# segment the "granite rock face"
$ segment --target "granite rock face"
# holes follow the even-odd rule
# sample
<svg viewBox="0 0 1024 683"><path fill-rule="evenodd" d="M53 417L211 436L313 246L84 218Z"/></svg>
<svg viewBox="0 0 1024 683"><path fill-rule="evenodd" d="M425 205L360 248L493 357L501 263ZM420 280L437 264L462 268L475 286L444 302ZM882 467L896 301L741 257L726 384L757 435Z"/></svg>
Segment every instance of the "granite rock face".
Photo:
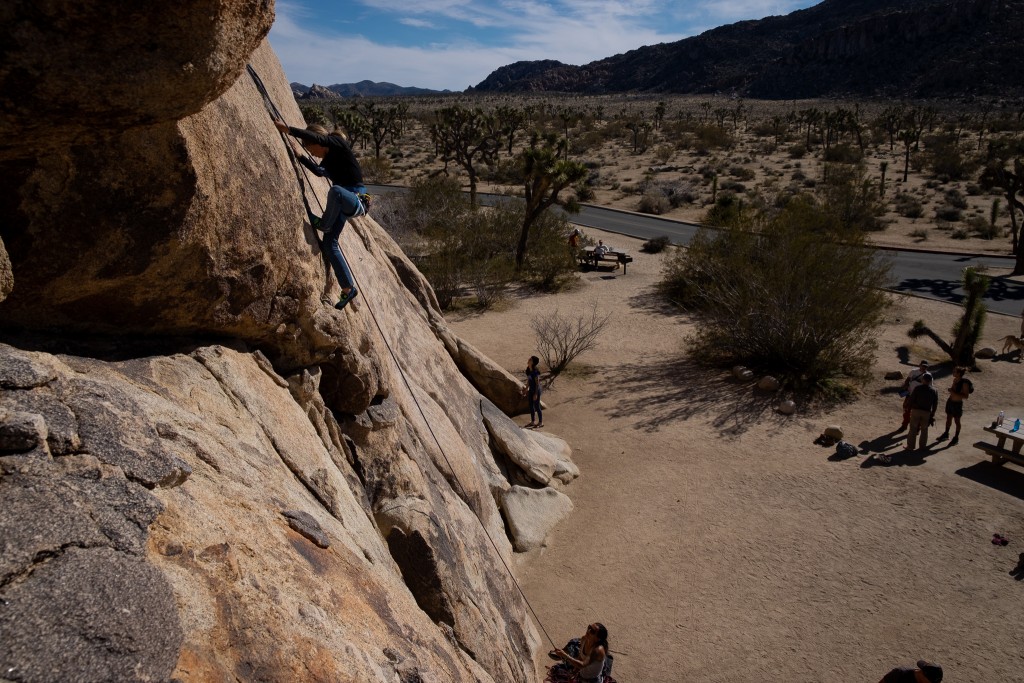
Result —
<svg viewBox="0 0 1024 683"><path fill-rule="evenodd" d="M507 571L515 547L506 527L527 528L536 544L564 509L529 520L504 502L513 487L525 485L554 501L549 481L568 482L577 474L568 446L556 438L516 438L514 424L484 396L456 362L462 342L448 329L426 280L371 217L350 220L341 242L359 282L361 309L333 310L337 286L324 265L293 167L244 63L253 65L286 119L301 124L288 84L264 37L273 16L269 2L212 0L152 9L126 3L65 6L16 2L0 10L0 34L10 48L0 59L0 84L11 114L0 150L0 238L0 517L0 677L18 681L83 680L523 681L532 679L537 633ZM56 80L78 76L61 104L82 116L54 109ZM54 39L54 30L65 40L48 56L29 38ZM27 72L38 80L17 104L10 99ZM513 377L497 378L495 395L519 389ZM317 180L307 199L322 202L328 185ZM70 51L89 52L71 66L56 65Z"/></svg>

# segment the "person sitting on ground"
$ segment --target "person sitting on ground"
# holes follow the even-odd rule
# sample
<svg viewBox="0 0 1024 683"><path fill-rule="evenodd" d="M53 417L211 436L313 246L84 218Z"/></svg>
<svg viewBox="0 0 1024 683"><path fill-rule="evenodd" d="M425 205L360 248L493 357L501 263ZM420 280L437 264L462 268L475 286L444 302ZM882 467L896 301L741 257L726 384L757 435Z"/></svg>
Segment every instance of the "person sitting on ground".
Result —
<svg viewBox="0 0 1024 683"><path fill-rule="evenodd" d="M608 652L608 632L603 624L595 622L589 625L583 637L571 640L564 648L552 650L549 654L552 658L560 659L564 662L549 668L544 683L616 683L611 675L613 657Z"/></svg>
<svg viewBox="0 0 1024 683"><path fill-rule="evenodd" d="M353 153L343 132L337 130L329 134L326 129L315 123L304 129L291 127L276 119L273 123L280 131L300 140L309 154L321 160L319 167L304 157L300 157L300 162L315 173L328 178L332 182L323 216L319 219L314 216L309 217L314 227L324 231L323 246L341 288L341 297L335 308L341 310L358 295L349 266L339 246L339 239L348 218L365 215L365 206L359 195L366 195L361 168Z"/></svg>
<svg viewBox="0 0 1024 683"><path fill-rule="evenodd" d="M911 416L907 442L905 450L911 451L915 450L917 443L917 436L920 431L920 447L925 448L928 441L928 429L930 425L934 425L934 419L938 404L938 394L933 385L931 373L926 372L921 377L922 383L915 388L908 398Z"/></svg>
<svg viewBox="0 0 1024 683"><path fill-rule="evenodd" d="M943 669L939 664L923 660L919 660L916 667L898 667L893 669L884 676L879 683L941 683L943 676Z"/></svg>
<svg viewBox="0 0 1024 683"><path fill-rule="evenodd" d="M957 445L961 429L961 418L963 414L963 403L973 391L973 386L970 380L965 377L966 368L957 366L954 370L953 383L949 390L949 396L945 405L946 420L944 432L936 439L942 441L948 438L951 422L955 422L955 433L949 445Z"/></svg>
<svg viewBox="0 0 1024 683"><path fill-rule="evenodd" d="M928 360L921 360L919 366L910 372L904 382L903 387L903 397L904 395L902 421L901 426L896 430L897 432L907 428L910 421L910 416L909 397L915 388L921 384L921 376L928 372Z"/></svg>

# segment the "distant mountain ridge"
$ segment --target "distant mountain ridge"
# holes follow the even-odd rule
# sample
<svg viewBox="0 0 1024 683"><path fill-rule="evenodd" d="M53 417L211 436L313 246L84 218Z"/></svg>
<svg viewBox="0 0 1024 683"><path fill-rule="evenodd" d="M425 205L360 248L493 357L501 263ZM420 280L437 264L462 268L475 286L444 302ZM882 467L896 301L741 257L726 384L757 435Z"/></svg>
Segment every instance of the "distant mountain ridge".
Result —
<svg viewBox="0 0 1024 683"><path fill-rule="evenodd" d="M1024 50L1020 47L1024 33L1024 0L825 0L818 5L786 15L730 24L678 42L648 46L577 67L550 60L513 63L496 70L470 92L535 92L550 91L604 93L636 91L678 93L734 92L746 96L773 99L852 95L903 97L957 97L965 95L1016 96L1024 93Z"/></svg>
<svg viewBox="0 0 1024 683"><path fill-rule="evenodd" d="M357 83L322 86L315 84L308 86L295 82L290 84L293 92L297 99L332 99L328 92L337 97L401 96L433 95L452 94L450 90L435 90L413 87L405 87L386 82L375 82L368 80L364 80Z"/></svg>

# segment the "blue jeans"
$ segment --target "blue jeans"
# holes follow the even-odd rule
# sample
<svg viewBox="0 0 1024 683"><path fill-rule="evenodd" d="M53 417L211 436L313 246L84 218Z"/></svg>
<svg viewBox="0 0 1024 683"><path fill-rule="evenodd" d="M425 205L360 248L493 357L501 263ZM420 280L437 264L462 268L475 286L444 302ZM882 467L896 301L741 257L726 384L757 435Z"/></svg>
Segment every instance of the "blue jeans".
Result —
<svg viewBox="0 0 1024 683"><path fill-rule="evenodd" d="M364 188L349 188L333 185L328 192L327 202L322 221L325 231L322 243L322 247L333 269L342 289L349 289L353 287L353 278L347 262L339 246L339 239L348 218L363 215L364 210L355 190L364 190Z"/></svg>

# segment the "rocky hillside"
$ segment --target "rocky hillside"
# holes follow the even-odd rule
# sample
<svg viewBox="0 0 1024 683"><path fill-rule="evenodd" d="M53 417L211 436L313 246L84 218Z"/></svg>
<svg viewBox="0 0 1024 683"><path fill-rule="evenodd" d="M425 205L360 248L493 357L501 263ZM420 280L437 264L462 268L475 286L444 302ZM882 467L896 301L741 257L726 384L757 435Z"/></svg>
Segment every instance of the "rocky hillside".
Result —
<svg viewBox="0 0 1024 683"><path fill-rule="evenodd" d="M1021 59L1020 36L1024 26L1024 0L826 0L816 6L787 15L731 24L678 42L645 47L582 66L571 66L555 62L522 62L498 69L473 90L486 92L561 91L596 93L638 91L684 93L730 92L760 98L807 98L829 96L958 97L968 94L1004 96L1024 95L1024 71L1018 68Z"/></svg>
<svg viewBox="0 0 1024 683"><path fill-rule="evenodd" d="M264 38L273 19L271 4L256 0L192 0L151 11L94 2L79 3L73 17L59 7L17 0L3 13L0 91L7 115L2 118L0 220L0 678L12 681L523 681L532 679L537 635L507 569L515 552L535 547L572 504L557 488L577 475L567 444L554 437L524 432L506 416L521 408L517 381L448 331L427 282L371 217L352 220L341 240L360 284L360 305L335 311L336 289L306 218L296 173L245 65L253 65L287 120L302 120L280 65ZM327 185L319 183L310 202L323 201Z"/></svg>
<svg viewBox="0 0 1024 683"><path fill-rule="evenodd" d="M332 97L361 97L376 96L381 97L404 96L441 95L452 92L448 90L441 91L414 87L405 87L387 82L376 82L368 80L364 80L357 83L337 84L326 86L313 85L308 87L300 83L292 83L291 86L293 91L299 99L328 99Z"/></svg>

